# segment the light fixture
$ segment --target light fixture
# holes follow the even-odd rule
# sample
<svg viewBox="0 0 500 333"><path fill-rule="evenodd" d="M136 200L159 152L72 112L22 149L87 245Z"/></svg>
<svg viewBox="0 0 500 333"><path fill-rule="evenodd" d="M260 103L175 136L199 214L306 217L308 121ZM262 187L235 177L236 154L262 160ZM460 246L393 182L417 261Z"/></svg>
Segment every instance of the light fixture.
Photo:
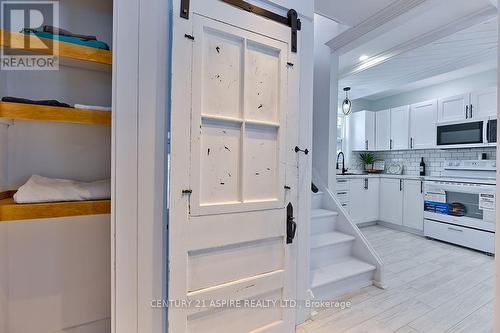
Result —
<svg viewBox="0 0 500 333"><path fill-rule="evenodd" d="M342 103L342 110L344 114L346 116L350 114L352 110L352 103L350 99L349 98L348 93L351 89L350 87L346 87L343 89L345 92L345 98Z"/></svg>
<svg viewBox="0 0 500 333"><path fill-rule="evenodd" d="M370 57L366 55L362 55L359 57L359 61L364 61L368 59Z"/></svg>

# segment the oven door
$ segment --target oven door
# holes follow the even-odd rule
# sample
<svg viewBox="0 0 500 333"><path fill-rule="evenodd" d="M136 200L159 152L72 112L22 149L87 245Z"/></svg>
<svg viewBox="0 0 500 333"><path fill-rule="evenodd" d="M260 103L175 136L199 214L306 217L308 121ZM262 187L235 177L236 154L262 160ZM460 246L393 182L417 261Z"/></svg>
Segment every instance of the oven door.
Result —
<svg viewBox="0 0 500 333"><path fill-rule="evenodd" d="M436 182L426 182L425 190L424 217L431 220L488 231L495 231L495 186L493 185L462 183Z"/></svg>
<svg viewBox="0 0 500 333"><path fill-rule="evenodd" d="M484 133L485 121L473 121L475 122L458 123L454 124L440 125L437 126L437 145L440 146L472 145L484 144Z"/></svg>

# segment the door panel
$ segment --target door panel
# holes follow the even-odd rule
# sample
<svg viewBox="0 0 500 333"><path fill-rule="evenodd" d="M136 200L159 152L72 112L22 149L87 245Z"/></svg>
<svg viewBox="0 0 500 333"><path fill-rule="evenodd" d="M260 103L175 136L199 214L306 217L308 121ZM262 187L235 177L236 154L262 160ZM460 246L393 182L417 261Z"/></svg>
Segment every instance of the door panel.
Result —
<svg viewBox="0 0 500 333"><path fill-rule="evenodd" d="M284 207L285 151L279 146L285 143L282 129L287 100L279 96L286 96L287 82L287 44L229 26L225 26L209 19L195 17L194 31L200 41L194 44L193 79L203 75L204 80L193 80L193 101L191 139L191 170L193 193L191 197L191 215L215 214ZM222 112L217 111L221 107L232 108ZM217 94L212 98L205 97L207 94ZM219 102L227 98L232 102ZM213 63L217 64L215 70L211 68ZM216 61L212 59L218 57L222 58Z"/></svg>
<svg viewBox="0 0 500 333"><path fill-rule="evenodd" d="M438 101L438 122L457 121L464 120L468 117L466 108L470 103L470 95L468 92L467 94L463 94L440 99Z"/></svg>
<svg viewBox="0 0 500 333"><path fill-rule="evenodd" d="M403 208L404 212L403 217L403 225L417 230L423 231L423 214L424 210L423 203L423 186L422 181L414 180L404 180L404 193Z"/></svg>
<svg viewBox="0 0 500 333"><path fill-rule="evenodd" d="M393 223L393 224L402 225L403 203L403 194L400 179L396 179L382 178L380 181L380 220L384 222Z"/></svg>
<svg viewBox="0 0 500 333"><path fill-rule="evenodd" d="M393 144L392 150L403 150L409 148L409 106L400 107L391 109L391 137Z"/></svg>
<svg viewBox="0 0 500 333"><path fill-rule="evenodd" d="M436 99L431 101L411 105L410 114L410 133L413 144L413 149L423 149L436 147L436 138L437 104Z"/></svg>
<svg viewBox="0 0 500 333"><path fill-rule="evenodd" d="M497 87L490 88L475 92L471 94L472 114L472 118L478 118L495 117L496 119L497 113Z"/></svg>
<svg viewBox="0 0 500 333"><path fill-rule="evenodd" d="M376 150L390 150L392 147L391 143L391 131L390 133L391 119L390 110L384 110L376 112Z"/></svg>
<svg viewBox="0 0 500 333"><path fill-rule="evenodd" d="M190 112L188 124L172 122L172 131L186 125L184 133L190 137L188 149L189 160L184 167L189 169L189 183L191 188L181 200L172 200L171 215L178 218L171 223L170 252L169 298L202 301L207 306L169 309L169 328L176 332L291 332L294 326L294 309L278 307L269 309L209 307L210 301L233 300L276 300L293 299L295 271L290 254L292 245L286 244L286 205L290 202L297 207L297 155L293 151L298 125L296 121L296 103L288 103L289 96L297 96L298 92L289 90L298 86L288 84L290 74L287 61L299 62L289 52L290 28L276 23L269 36L238 28L239 22L259 27L264 19L218 1L191 1L194 12L188 19L194 38L190 52L192 56L190 76L191 100L190 106L176 112Z"/></svg>

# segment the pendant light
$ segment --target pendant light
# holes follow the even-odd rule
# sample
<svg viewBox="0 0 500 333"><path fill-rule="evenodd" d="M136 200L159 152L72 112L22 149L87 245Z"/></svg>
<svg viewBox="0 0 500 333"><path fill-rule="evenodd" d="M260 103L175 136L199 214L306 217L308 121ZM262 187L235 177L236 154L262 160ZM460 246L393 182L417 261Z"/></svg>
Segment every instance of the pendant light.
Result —
<svg viewBox="0 0 500 333"><path fill-rule="evenodd" d="M347 115L351 114L352 108L352 103L350 99L349 98L348 93L351 89L350 87L346 87L343 89L345 92L345 98L342 103L342 110L344 114L344 115L348 116Z"/></svg>

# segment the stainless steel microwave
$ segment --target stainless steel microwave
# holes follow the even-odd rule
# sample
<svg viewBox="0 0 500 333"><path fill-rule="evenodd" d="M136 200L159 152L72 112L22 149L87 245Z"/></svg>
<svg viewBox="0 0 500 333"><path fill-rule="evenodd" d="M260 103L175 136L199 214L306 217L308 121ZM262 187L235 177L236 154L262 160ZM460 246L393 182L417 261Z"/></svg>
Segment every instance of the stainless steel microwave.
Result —
<svg viewBox="0 0 500 333"><path fill-rule="evenodd" d="M437 146L471 145L492 144L497 142L497 119L492 120L485 120L469 122L464 122L441 125L437 125Z"/></svg>

